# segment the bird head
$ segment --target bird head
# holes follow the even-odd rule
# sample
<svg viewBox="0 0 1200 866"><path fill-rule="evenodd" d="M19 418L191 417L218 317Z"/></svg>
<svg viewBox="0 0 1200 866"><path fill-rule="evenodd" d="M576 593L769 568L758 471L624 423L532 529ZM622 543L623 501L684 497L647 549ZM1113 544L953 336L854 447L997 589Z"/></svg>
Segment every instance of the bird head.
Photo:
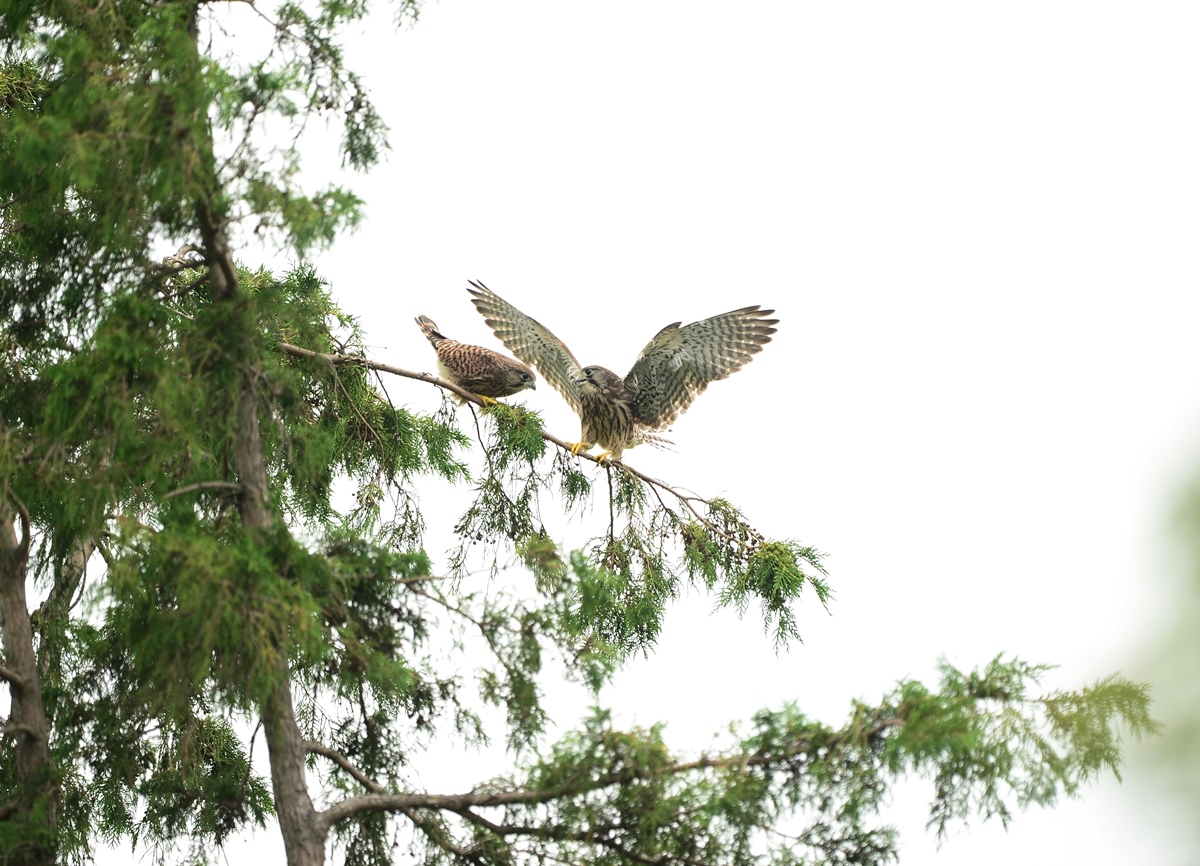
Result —
<svg viewBox="0 0 1200 866"><path fill-rule="evenodd" d="M581 389L586 390L590 388L606 391L621 383L622 378L606 368L599 366L589 366L582 369L579 376L573 380Z"/></svg>
<svg viewBox="0 0 1200 866"><path fill-rule="evenodd" d="M533 370L526 365L517 362L512 367L505 371L506 382L514 393L520 390L529 389L536 390L536 376Z"/></svg>

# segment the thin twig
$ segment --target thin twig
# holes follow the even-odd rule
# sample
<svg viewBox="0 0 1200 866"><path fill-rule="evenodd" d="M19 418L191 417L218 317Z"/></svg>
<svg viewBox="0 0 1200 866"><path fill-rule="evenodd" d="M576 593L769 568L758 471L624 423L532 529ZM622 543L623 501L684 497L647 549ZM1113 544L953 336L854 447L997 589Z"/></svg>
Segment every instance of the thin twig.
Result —
<svg viewBox="0 0 1200 866"><path fill-rule="evenodd" d="M451 579L447 576L437 575L425 575L406 578L391 578L390 582L400 585L411 585L426 582L446 580Z"/></svg>
<svg viewBox="0 0 1200 866"><path fill-rule="evenodd" d="M253 765L253 757L256 738L263 725L260 717L249 739L248 752L246 763L246 770L243 777L242 790L245 791L249 783L249 780Z"/></svg>
<svg viewBox="0 0 1200 866"><path fill-rule="evenodd" d="M202 481L180 487L164 495L164 500L169 499L192 492L208 489L218 489L234 491L239 491L243 488L240 483L221 481Z"/></svg>
<svg viewBox="0 0 1200 866"><path fill-rule="evenodd" d="M495 474L494 467L490 451L484 442L479 421L478 416L473 406L468 406L471 412L477 434L477 439L484 453L488 466L488 474L489 478L495 478Z"/></svg>
<svg viewBox="0 0 1200 866"><path fill-rule="evenodd" d="M363 415L338 375L335 367L334 372L334 379L336 386L345 396L349 404L365 428L370 431L378 442L384 442L383 438Z"/></svg>
<svg viewBox="0 0 1200 866"><path fill-rule="evenodd" d="M605 467L605 471L608 485L609 523L608 532L609 545L615 543L614 528L614 509L613 494L612 475L610 467Z"/></svg>
<svg viewBox="0 0 1200 866"><path fill-rule="evenodd" d="M432 841L445 851L455 855L469 862L482 866L489 861L485 861L476 848L467 849L456 844L435 821L422 817L413 809L402 807L398 810L403 814Z"/></svg>

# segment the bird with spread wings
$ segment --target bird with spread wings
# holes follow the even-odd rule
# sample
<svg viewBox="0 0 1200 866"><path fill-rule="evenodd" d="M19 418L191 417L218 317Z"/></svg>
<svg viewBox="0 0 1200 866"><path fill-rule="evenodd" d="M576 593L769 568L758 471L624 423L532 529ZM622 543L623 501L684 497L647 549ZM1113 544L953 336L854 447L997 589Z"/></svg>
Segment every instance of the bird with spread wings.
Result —
<svg viewBox="0 0 1200 866"><path fill-rule="evenodd" d="M498 296L481 283L470 280L472 301L501 342L520 359L536 368L555 389L560 392L581 419L581 440L570 448L574 456L599 444L605 451L596 459L619 461L624 450L645 442L664 441L652 433L667 428L710 383L728 376L750 361L770 340L778 320L768 317L775 311L752 305L683 326L678 322L666 326L646 345L625 378L597 365L582 367L568 348L545 327Z"/></svg>

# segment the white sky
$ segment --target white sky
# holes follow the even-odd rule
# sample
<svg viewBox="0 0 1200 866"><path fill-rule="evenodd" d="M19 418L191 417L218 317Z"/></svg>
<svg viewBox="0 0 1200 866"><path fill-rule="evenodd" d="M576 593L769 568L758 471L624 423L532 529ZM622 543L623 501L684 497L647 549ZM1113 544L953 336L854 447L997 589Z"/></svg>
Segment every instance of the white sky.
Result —
<svg viewBox="0 0 1200 866"><path fill-rule="evenodd" d="M1134 663L1165 601L1160 529L1197 455L1200 413L1198 269L1200 6L1184 2L593 3L445 0L427 5L417 26L397 33L387 9L356 29L348 61L364 74L391 132L392 152L368 177L343 177L369 201L366 224L315 260L339 301L363 320L377 361L433 371L433 355L411 319L424 312L450 337L499 348L463 289L476 278L551 328L581 359L623 372L659 327L757 303L778 310L776 340L743 371L711 388L673 427L674 453L635 449L625 459L657 477L738 503L760 530L822 548L836 595L829 617L810 598L802 607L803 644L776 658L755 616L709 615L711 601L696 594L671 612L656 654L632 664L607 696L626 724L668 721L668 739L696 749L729 721L793 698L810 714L840 723L855 696L872 701L902 676L930 677L938 656L970 668L1001 652L1060 665L1048 685L1070 689ZM1142 806L1147 790L1136 774L1123 787L1107 781L1057 809L1019 814L1008 832L978 823L940 847L923 829L929 785L905 786L894 802L905 864L1179 863ZM431 790L457 790L504 766L503 756L455 770L433 766L422 775ZM436 556L470 492L430 496L431 548ZM559 437L575 440L579 421L545 384L529 400ZM228 850L230 863L282 856L274 828ZM393 399L433 408L433 388L407 381L388 384ZM336 154L314 148L309 176L338 178ZM602 532L601 507L570 530L577 536Z"/></svg>

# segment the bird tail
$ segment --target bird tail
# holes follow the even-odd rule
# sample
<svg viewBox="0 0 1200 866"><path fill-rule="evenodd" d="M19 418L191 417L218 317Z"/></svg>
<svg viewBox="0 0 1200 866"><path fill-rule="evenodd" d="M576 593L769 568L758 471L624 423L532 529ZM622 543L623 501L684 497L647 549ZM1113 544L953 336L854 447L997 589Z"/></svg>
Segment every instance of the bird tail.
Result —
<svg viewBox="0 0 1200 866"><path fill-rule="evenodd" d="M670 451L675 443L671 440L665 438L651 433L645 430L640 430L637 435L641 444L647 444L657 449L662 450Z"/></svg>
<svg viewBox="0 0 1200 866"><path fill-rule="evenodd" d="M429 317L422 315L415 317L415 322L432 345L436 347L438 342L447 339L438 330L436 325Z"/></svg>

